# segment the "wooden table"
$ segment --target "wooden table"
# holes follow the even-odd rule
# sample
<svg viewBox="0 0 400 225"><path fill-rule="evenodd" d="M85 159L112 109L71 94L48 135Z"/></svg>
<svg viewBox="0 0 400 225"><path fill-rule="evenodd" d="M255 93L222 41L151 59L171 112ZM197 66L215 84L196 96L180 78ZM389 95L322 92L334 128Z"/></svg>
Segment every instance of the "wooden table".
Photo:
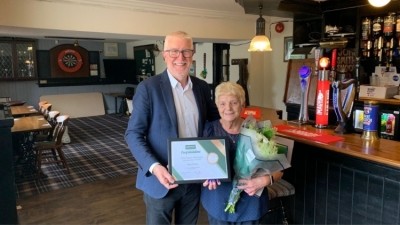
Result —
<svg viewBox="0 0 400 225"><path fill-rule="evenodd" d="M32 106L22 105L18 106L11 106L11 113L13 117L29 116L30 115L36 114L40 113Z"/></svg>
<svg viewBox="0 0 400 225"><path fill-rule="evenodd" d="M36 156L32 148L36 132L52 130L52 127L45 118L41 115L38 116L28 116L24 117L14 118L14 124L11 130L13 137L14 153L18 156L15 164L21 167L21 171L16 171L16 173L21 172L16 178L24 178L28 174L36 174Z"/></svg>
<svg viewBox="0 0 400 225"><path fill-rule="evenodd" d="M20 106L25 104L27 102L23 101L16 100L14 101L5 102L10 106Z"/></svg>
<svg viewBox="0 0 400 225"><path fill-rule="evenodd" d="M37 116L32 116L16 118L14 120L14 125L11 129L12 134L13 133L24 132L34 132L50 130L52 128L51 126L45 118L41 115Z"/></svg>

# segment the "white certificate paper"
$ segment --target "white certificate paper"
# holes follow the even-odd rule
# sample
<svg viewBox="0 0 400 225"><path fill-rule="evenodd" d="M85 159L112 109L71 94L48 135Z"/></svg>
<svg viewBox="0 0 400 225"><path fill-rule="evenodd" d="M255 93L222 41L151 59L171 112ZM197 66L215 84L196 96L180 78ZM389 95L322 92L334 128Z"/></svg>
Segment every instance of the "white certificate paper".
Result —
<svg viewBox="0 0 400 225"><path fill-rule="evenodd" d="M225 144L227 140L222 137L212 137L210 138L178 138L170 139L168 148L169 158L169 171L175 179L177 183L194 183L203 182L208 179L218 179L221 181L230 181L230 165L228 153Z"/></svg>

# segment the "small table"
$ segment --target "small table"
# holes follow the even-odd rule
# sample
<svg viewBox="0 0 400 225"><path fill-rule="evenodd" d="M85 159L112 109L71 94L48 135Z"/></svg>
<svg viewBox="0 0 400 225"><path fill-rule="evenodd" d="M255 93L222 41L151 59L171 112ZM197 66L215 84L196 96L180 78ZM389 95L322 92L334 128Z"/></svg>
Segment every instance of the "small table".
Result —
<svg viewBox="0 0 400 225"><path fill-rule="evenodd" d="M16 100L14 101L5 102L10 106L20 106L25 104L27 102L23 101Z"/></svg>
<svg viewBox="0 0 400 225"><path fill-rule="evenodd" d="M19 157L15 164L22 164L22 168L30 173L36 173L36 156L32 148L33 147L34 137L37 132L43 131L47 131L52 129L52 127L44 117L45 116L41 115L37 116L30 116L24 117L14 118L14 124L11 130L13 137L14 151ZM22 161L23 163L19 162Z"/></svg>
<svg viewBox="0 0 400 225"><path fill-rule="evenodd" d="M115 101L115 111L116 115L118 112L117 107L118 109L117 105L118 107L118 98L121 98L123 100L125 97L125 93L104 93L104 95L108 95L114 97Z"/></svg>
<svg viewBox="0 0 400 225"><path fill-rule="evenodd" d="M19 106L11 106L11 115L14 117L20 117L27 116L35 114L36 114L40 113L32 106L21 105Z"/></svg>
<svg viewBox="0 0 400 225"><path fill-rule="evenodd" d="M50 130L52 127L46 119L41 115L39 116L32 116L26 117L14 118L14 124L12 128L11 127L11 132L14 133L34 132Z"/></svg>

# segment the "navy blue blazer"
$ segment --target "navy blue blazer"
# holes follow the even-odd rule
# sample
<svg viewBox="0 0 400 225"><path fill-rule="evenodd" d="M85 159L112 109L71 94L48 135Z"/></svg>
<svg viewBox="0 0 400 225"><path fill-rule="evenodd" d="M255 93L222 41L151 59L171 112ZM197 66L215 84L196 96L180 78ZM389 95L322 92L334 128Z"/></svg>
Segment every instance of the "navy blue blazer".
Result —
<svg viewBox="0 0 400 225"><path fill-rule="evenodd" d="M168 138L174 138L178 137L178 124L171 86L166 69L163 73L149 78L143 81L137 86L133 100L133 108L132 112L125 135L125 139L134 157L138 163L138 170L136 187L154 198L162 198L167 194L168 190L160 183L156 177L149 172L149 168L153 163L158 162L165 166L168 164ZM199 112L198 133L198 137L202 136L204 127L206 121L211 121L219 118L219 114L211 95L211 91L209 86L206 82L195 77L190 77L193 84L193 90Z"/></svg>

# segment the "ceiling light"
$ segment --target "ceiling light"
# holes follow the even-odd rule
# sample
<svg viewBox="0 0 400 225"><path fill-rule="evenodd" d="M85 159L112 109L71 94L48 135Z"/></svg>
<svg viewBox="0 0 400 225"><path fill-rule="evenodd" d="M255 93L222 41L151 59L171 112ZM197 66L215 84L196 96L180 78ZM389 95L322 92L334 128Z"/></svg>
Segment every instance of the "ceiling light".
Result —
<svg viewBox="0 0 400 225"><path fill-rule="evenodd" d="M270 41L268 37L265 34L265 20L266 19L262 18L262 7L261 3L259 7L260 11L260 17L257 19L256 24L256 35L251 41L250 46L248 50L250 52L259 51L257 52L272 51L272 49L270 45Z"/></svg>
<svg viewBox="0 0 400 225"><path fill-rule="evenodd" d="M372 6L377 7L381 7L386 5L391 1L389 0L368 0L368 1Z"/></svg>

